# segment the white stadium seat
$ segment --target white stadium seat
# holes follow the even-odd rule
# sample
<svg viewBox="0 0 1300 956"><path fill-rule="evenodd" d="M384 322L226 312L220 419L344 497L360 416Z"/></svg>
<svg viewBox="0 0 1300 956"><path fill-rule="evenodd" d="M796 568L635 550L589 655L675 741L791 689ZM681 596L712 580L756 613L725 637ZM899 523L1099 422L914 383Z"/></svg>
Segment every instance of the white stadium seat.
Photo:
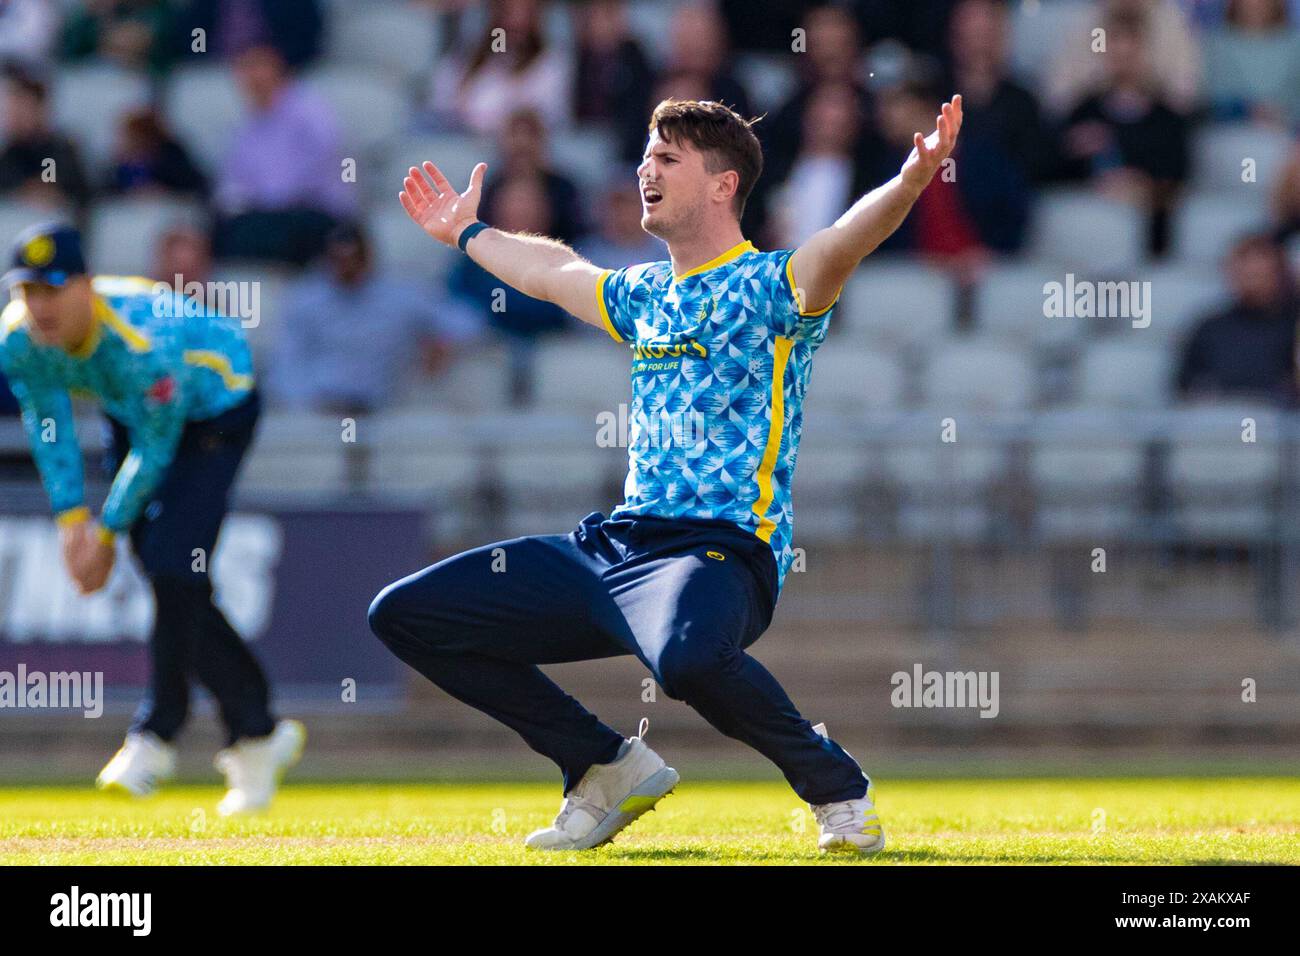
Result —
<svg viewBox="0 0 1300 956"><path fill-rule="evenodd" d="M836 334L858 341L898 348L930 345L946 336L953 327L956 305L956 291L952 280L941 271L913 263L870 260L852 275L846 284L832 320Z"/></svg>
<svg viewBox="0 0 1300 956"><path fill-rule="evenodd" d="M426 74L431 69L438 40L438 21L432 8L421 4L402 2L340 3L329 19L328 61L336 63L385 68L403 80L411 80Z"/></svg>
<svg viewBox="0 0 1300 956"><path fill-rule="evenodd" d="M975 326L982 338L996 338L1027 345L1058 344L1075 340L1086 331L1083 321L1066 316L1049 316L1045 314L1048 283L1065 283L1067 270L1058 264L1038 260L996 265L982 275L974 294L973 309Z"/></svg>
<svg viewBox="0 0 1300 956"><path fill-rule="evenodd" d="M1278 418L1275 409L1259 406L1235 405L1185 409L1180 412L1181 426L1172 443L1169 459L1169 475L1178 532L1195 541L1234 544L1266 539L1271 533L1275 515L1269 499L1279 476ZM1243 420L1249 417L1255 424L1255 441L1243 441Z"/></svg>
<svg viewBox="0 0 1300 956"><path fill-rule="evenodd" d="M165 97L166 116L172 129L190 149L195 158L210 171L215 171L223 161L229 148L229 137L245 113L244 98L227 67L216 65L185 65L177 69L170 79Z"/></svg>
<svg viewBox="0 0 1300 956"><path fill-rule="evenodd" d="M1229 196L1192 194L1185 198L1174 213L1172 244L1175 255L1183 261L1208 265L1218 265L1234 241L1242 235L1262 228L1267 225L1267 209Z"/></svg>
<svg viewBox="0 0 1300 956"><path fill-rule="evenodd" d="M38 222L72 219L74 211L68 208L37 205L19 200L5 198L0 200L0 249L8 250L9 246L22 230Z"/></svg>
<svg viewBox="0 0 1300 956"><path fill-rule="evenodd" d="M927 354L928 363L921 377L925 406L945 416L957 417L964 412L1007 411L1025 408L1032 404L1034 397L1034 370L1028 359L1020 351L995 343L966 339L944 343Z"/></svg>
<svg viewBox="0 0 1300 956"><path fill-rule="evenodd" d="M1283 131L1246 123L1207 125L1195 135L1193 143L1193 190L1219 194L1247 204L1264 205L1268 203L1283 172L1293 145L1292 139ZM1254 160L1254 182L1243 182L1243 162L1248 159Z"/></svg>
<svg viewBox="0 0 1300 956"><path fill-rule="evenodd" d="M1156 343L1139 344L1130 339L1101 341L1090 344L1079 362L1078 381L1078 398L1081 403L1109 407L1154 408L1168 403L1172 389L1171 381L1173 357L1167 345Z"/></svg>
<svg viewBox="0 0 1300 956"><path fill-rule="evenodd" d="M433 240L414 224L401 207L396 197L398 185L389 199L372 204L367 220L367 229L377 262L385 268L407 276L427 279L446 276L461 253Z"/></svg>
<svg viewBox="0 0 1300 956"><path fill-rule="evenodd" d="M200 211L192 204L174 199L135 198L102 201L93 207L86 239L86 254L91 267L98 273L129 275L150 275L153 266L157 240L164 230L178 220L195 221Z"/></svg>
<svg viewBox="0 0 1300 956"><path fill-rule="evenodd" d="M813 358L810 384L805 406L808 415L816 419L821 411L851 415L865 411L889 411L900 407L904 399L905 377L904 369L896 359L886 354L861 347L849 341L833 340L821 346Z"/></svg>
<svg viewBox="0 0 1300 956"><path fill-rule="evenodd" d="M304 82L323 97L335 112L341 132L341 146L344 156L358 159L358 176L364 175L371 153L393 141L406 127L410 117L409 100L396 83L362 67L327 66L314 69L304 77ZM376 165L376 172L383 167Z"/></svg>
<svg viewBox="0 0 1300 956"><path fill-rule="evenodd" d="M1145 259L1146 217L1137 207L1101 196L1087 190L1064 189L1047 191L1039 199L1035 212L1030 245L1040 257L1057 261L1069 271L1091 275L1133 273Z"/></svg>
<svg viewBox="0 0 1300 956"><path fill-rule="evenodd" d="M615 342L604 332L583 327L569 334L541 339L534 355L535 405L538 410L557 413L574 412L592 415L594 433L596 413L611 412L617 415L620 404L630 403L631 389L630 381L631 355L628 345Z"/></svg>
<svg viewBox="0 0 1300 956"><path fill-rule="evenodd" d="M117 141L119 124L125 112L147 105L150 93L148 81L143 74L105 65L67 67L59 71L53 90L52 109L55 126L73 137L82 150L88 173L97 182L107 169L113 149Z"/></svg>

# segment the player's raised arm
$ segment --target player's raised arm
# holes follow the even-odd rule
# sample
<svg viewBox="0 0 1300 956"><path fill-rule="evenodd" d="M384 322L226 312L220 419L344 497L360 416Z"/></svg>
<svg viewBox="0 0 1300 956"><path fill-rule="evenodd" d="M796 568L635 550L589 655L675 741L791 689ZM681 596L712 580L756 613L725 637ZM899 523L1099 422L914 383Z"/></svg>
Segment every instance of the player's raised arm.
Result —
<svg viewBox="0 0 1300 956"><path fill-rule="evenodd" d="M897 176L860 199L832 225L815 233L791 257L791 268L805 310L814 312L830 304L859 262L897 229L943 162L952 153L962 121L961 95L955 95L936 118L936 129L927 137L918 132L914 135L914 148Z"/></svg>
<svg viewBox="0 0 1300 956"><path fill-rule="evenodd" d="M459 194L434 163L425 161L422 170L411 166L399 199L409 216L428 234L445 245L462 247L477 264L524 294L556 304L584 322L603 328L597 297L597 282L602 271L559 241L539 236L505 232L487 227L476 219L486 165L480 162L473 170L467 190Z"/></svg>

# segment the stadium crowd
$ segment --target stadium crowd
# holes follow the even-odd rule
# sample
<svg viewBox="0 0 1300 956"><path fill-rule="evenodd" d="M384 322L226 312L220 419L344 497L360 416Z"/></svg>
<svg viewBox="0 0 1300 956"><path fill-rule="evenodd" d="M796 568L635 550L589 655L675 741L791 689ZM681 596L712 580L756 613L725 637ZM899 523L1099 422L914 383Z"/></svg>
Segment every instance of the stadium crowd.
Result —
<svg viewBox="0 0 1300 956"><path fill-rule="evenodd" d="M609 268L663 257L663 245L640 230L634 176L651 107L665 96L720 99L758 122L767 166L746 211L745 232L762 248L791 247L834 220L856 197L893 175L945 96L962 92L967 116L952 175L940 176L845 297L843 337L896 363L885 405L925 404L932 352L978 344L1013 356L1030 384L991 401L1029 406L1080 401L1162 405L1178 397L1230 395L1294 402L1300 199L1300 0L1025 0L856 0L840 3L757 0L700 1L389 0L2 0L0 30L5 87L0 145L0 225L6 238L37 217L70 216L88 232L93 267L188 283L251 276L265 286L263 323L253 338L269 403L284 408L366 412L410 401L420 382L443 376L485 337L501 345L510 365L500 402L517 408L535 402L538 345L577 326L557 308L506 289L466 258L443 254L403 218L394 198L405 166L433 158L461 182L475 159L490 162L481 218L499 227L557 236ZM1113 321L1063 335L1043 309L1043 285L1067 277L1154 283L1155 331L1144 339ZM1121 341L1144 360L1116 365L1113 375L1151 375L1146 385L1117 389L1089 372L1089 349ZM989 377L974 350L968 377Z"/></svg>

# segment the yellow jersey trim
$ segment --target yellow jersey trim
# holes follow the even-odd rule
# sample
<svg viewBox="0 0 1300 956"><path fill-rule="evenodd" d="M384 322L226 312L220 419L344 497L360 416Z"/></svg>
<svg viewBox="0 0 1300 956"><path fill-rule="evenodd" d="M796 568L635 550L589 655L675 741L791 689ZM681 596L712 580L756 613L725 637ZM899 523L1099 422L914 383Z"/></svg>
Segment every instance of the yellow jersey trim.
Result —
<svg viewBox="0 0 1300 956"><path fill-rule="evenodd" d="M723 265L747 253L758 251L750 240L745 240L732 247L713 259L699 266L689 270L679 275L674 274L674 282L705 272Z"/></svg>
<svg viewBox="0 0 1300 956"><path fill-rule="evenodd" d="M77 506L59 513L55 517L56 522L59 527L67 527L81 523L89 519L90 514L87 506Z"/></svg>
<svg viewBox="0 0 1300 956"><path fill-rule="evenodd" d="M85 345L72 354L78 357L85 357L92 353L98 341L98 334L101 323L110 327L127 345L134 352L141 353L149 351L153 346L149 337L121 318L111 306L102 298L97 296L94 301L95 329Z"/></svg>
<svg viewBox="0 0 1300 956"><path fill-rule="evenodd" d="M751 510L760 520L755 535L768 544L777 525L766 514L774 499L773 474L780 446L784 423L784 374L794 342L789 338L779 335L776 340L771 398L771 419L765 449L757 475L757 482L760 493Z"/></svg>
<svg viewBox="0 0 1300 956"><path fill-rule="evenodd" d="M607 280L614 270L605 269L601 272L598 278L596 292L596 296L600 314L605 329L614 340L620 342L625 341L614 326L608 312L604 297L604 288Z"/></svg>
<svg viewBox="0 0 1300 956"><path fill-rule="evenodd" d="M812 312L805 311L801 295L793 275L792 265L793 253L787 258L785 271L789 287L795 302L799 316L815 317L825 314L837 303L842 291L843 286L838 290L830 303L823 308Z"/></svg>
<svg viewBox="0 0 1300 956"><path fill-rule="evenodd" d="M227 356L214 350L186 350L183 354L183 359L186 363L208 369L215 372L221 376L228 389L232 391L241 391L250 390L253 386L253 376L248 374L235 373Z"/></svg>

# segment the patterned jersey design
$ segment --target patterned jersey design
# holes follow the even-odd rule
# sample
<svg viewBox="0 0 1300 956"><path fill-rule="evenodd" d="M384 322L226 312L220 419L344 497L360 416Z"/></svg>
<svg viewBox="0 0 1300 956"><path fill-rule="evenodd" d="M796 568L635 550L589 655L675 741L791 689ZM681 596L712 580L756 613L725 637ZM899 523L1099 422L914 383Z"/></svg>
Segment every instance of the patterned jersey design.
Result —
<svg viewBox="0 0 1300 956"><path fill-rule="evenodd" d="M149 279L102 276L93 279L96 298L92 334L76 354L36 342L29 333L27 304L15 298L0 315L0 365L20 403L34 458L55 513L63 517L79 513L83 505L82 456L75 437L70 392L97 398L107 413L128 427L132 449L112 482L100 521L111 531L124 531L134 523L171 462L185 422L215 417L245 399L254 385L249 348L238 321L206 312L196 301L170 291L161 294Z"/></svg>
<svg viewBox="0 0 1300 956"><path fill-rule="evenodd" d="M631 348L633 399L629 417L629 471L625 484L625 501L611 512L613 516L650 515L730 520L771 545L782 585L792 560L793 508L791 490L812 356L824 339L835 303L814 313L804 312L790 267L791 250L762 253L745 241L707 264L676 277L669 261L655 262L602 273L597 291L607 332Z"/></svg>

